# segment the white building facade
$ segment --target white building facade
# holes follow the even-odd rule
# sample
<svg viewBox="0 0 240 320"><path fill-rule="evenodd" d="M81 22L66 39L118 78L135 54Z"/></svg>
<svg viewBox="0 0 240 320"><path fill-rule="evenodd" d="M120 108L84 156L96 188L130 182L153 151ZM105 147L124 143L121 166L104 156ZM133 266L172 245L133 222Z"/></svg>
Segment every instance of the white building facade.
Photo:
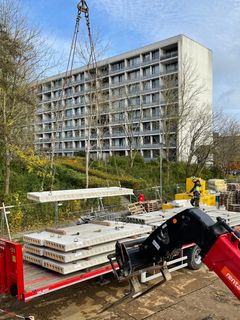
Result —
<svg viewBox="0 0 240 320"><path fill-rule="evenodd" d="M140 152L147 161L159 157L160 153L172 160L180 160L185 158L178 148L183 133L178 130L175 122L171 120L181 107L180 93L182 86L185 60L194 65L194 72L198 73L196 85L204 85L204 90L198 98L200 107L207 104L211 117L212 103L212 54L210 50L184 35L180 35L101 61L97 63L97 74L95 83L93 85L93 77L89 76L89 67L83 67L73 70L71 75L66 79L66 74L59 74L45 79L40 82L38 88L38 106L36 111L35 130L35 146L38 151L46 153L54 152L56 156L74 156L87 150L92 158L106 158L112 155L127 155L136 151ZM96 94L93 102L94 89ZM169 84L171 79L171 89ZM166 104L168 110L166 114Z"/></svg>

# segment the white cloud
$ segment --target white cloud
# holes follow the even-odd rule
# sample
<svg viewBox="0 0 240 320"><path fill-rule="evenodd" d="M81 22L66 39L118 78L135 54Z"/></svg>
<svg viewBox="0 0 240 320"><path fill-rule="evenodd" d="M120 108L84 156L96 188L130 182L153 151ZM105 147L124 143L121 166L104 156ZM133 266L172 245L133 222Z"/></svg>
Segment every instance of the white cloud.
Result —
<svg viewBox="0 0 240 320"><path fill-rule="evenodd" d="M109 16L111 21L118 29L122 28L126 33L126 30L137 33L141 39L141 43L145 44L160 40L177 34L184 33L205 45L213 50L215 93L215 104L221 106L228 112L235 112L240 114L240 99L239 95L240 73L240 66L239 62L240 50L240 0L204 0L200 1L192 0L153 0L149 1L139 0L92 0L92 5L99 11Z"/></svg>

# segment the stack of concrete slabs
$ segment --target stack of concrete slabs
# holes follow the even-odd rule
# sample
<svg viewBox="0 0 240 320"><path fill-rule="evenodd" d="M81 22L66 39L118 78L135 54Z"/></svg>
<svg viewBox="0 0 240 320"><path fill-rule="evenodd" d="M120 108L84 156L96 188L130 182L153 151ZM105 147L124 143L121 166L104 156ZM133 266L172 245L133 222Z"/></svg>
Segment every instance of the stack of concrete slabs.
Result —
<svg viewBox="0 0 240 320"><path fill-rule="evenodd" d="M142 234L151 232L151 227L142 225L131 224L117 223L112 222L111 226L96 225L92 230L84 231L84 225L77 225L79 232L73 235L61 235L47 232L41 233L35 233L24 236L24 242L29 243L35 244L40 240L41 244L47 247L66 252L79 249L88 247L121 239Z"/></svg>
<svg viewBox="0 0 240 320"><path fill-rule="evenodd" d="M229 225L233 227L238 226L240 225L240 213L223 210L211 207L209 207L205 209L206 214L208 214L215 222L218 216L224 219Z"/></svg>
<svg viewBox="0 0 240 320"><path fill-rule="evenodd" d="M46 268L62 274L67 274L86 269L90 267L91 267L103 264L107 262L108 262L107 254L103 254L91 257L87 259L79 260L69 263L64 263L56 261L49 259L44 259L40 257L36 257L35 255L29 253L25 253L24 255L24 259L29 262L40 265Z"/></svg>
<svg viewBox="0 0 240 320"><path fill-rule="evenodd" d="M103 224L85 224L67 228L56 230L56 233L44 231L44 232L28 234L24 238L25 244L24 249L25 253L23 258L28 261L63 274L66 274L108 262L107 256L109 253L114 251L116 240L127 240L141 237L145 237L152 231L152 227L141 225L111 221L104 221Z"/></svg>

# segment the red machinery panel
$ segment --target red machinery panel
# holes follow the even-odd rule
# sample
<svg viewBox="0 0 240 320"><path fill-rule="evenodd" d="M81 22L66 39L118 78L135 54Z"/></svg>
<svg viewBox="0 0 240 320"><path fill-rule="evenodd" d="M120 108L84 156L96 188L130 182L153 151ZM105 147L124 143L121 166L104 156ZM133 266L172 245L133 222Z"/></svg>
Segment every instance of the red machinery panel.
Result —
<svg viewBox="0 0 240 320"><path fill-rule="evenodd" d="M239 300L240 298L240 242L238 238L233 235L234 234L228 233L230 234L225 234L220 236L210 250L203 260L204 263L208 266L210 270L213 270L228 287Z"/></svg>
<svg viewBox="0 0 240 320"><path fill-rule="evenodd" d="M24 292L23 271L22 248L21 244L5 240L6 239L0 239L0 292L13 295L18 297L20 300Z"/></svg>

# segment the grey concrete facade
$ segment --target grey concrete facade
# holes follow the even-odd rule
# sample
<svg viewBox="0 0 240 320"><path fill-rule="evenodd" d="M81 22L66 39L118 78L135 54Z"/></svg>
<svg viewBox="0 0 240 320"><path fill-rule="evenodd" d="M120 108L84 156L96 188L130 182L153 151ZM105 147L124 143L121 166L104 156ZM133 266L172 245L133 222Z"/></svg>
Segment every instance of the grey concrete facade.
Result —
<svg viewBox="0 0 240 320"><path fill-rule="evenodd" d="M38 152L50 152L53 148L56 155L66 155L71 156L88 150L92 158L105 158L114 154L123 155L128 155L132 152L137 150L147 159L152 159L158 157L161 151L166 156L166 148L168 157L173 160L185 158L178 149L179 141L184 133L177 132L177 128L172 125L168 126L168 145L166 145L166 124L180 106L179 92L181 85L183 60L187 57L196 65L199 73L199 83L204 83L207 88L201 98L199 105L208 104L210 112L212 107L212 60L211 51L193 40L183 35L179 35L99 62L97 64L98 73L97 80L93 88L93 81L89 74L90 69L86 66L73 70L72 75L65 81L65 74L59 74L45 79L38 84L38 107L36 112L35 133L35 144ZM169 92L169 79L173 80L171 87L174 97L171 103L172 112L169 116L166 112L166 91ZM94 90L98 100L93 102L92 95Z"/></svg>

